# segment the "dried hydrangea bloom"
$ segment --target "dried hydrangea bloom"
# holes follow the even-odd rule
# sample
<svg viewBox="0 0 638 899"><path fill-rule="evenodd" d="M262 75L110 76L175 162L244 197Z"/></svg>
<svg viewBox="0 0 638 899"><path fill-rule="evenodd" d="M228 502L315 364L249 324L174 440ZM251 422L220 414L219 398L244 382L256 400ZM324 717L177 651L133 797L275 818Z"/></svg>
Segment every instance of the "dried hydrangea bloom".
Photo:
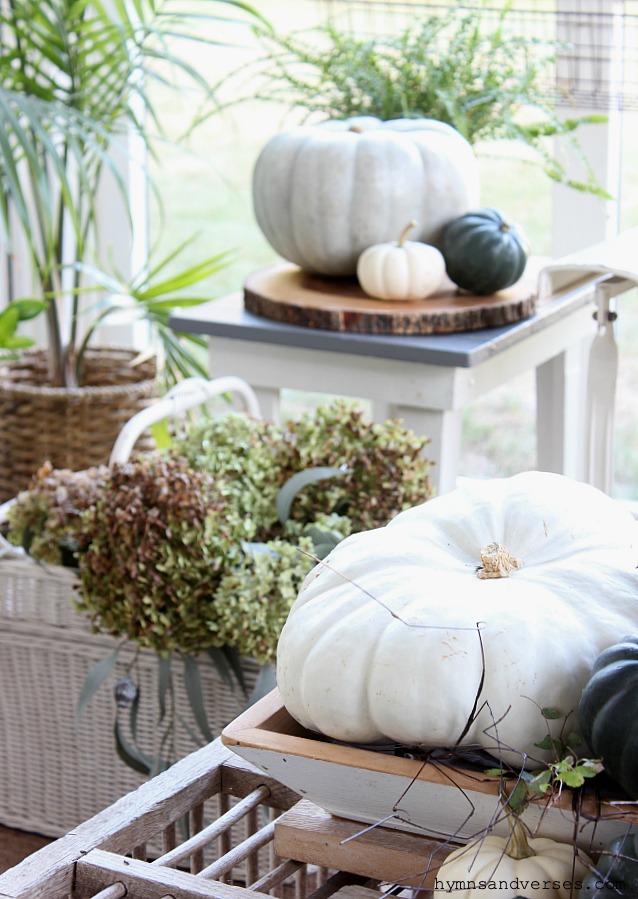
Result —
<svg viewBox="0 0 638 899"><path fill-rule="evenodd" d="M77 564L75 553L83 548L86 538L82 536L82 516L93 504L108 474L108 468L104 466L93 467L78 472L65 469L54 469L49 461L40 467L27 489L18 495L8 512L9 529L7 537L13 545L21 546L36 560L50 564L73 566Z"/></svg>
<svg viewBox="0 0 638 899"><path fill-rule="evenodd" d="M96 627L164 654L174 650L186 653L196 653L212 644L208 621L213 612L214 595L226 566L240 561L240 549L245 530L233 504L210 475L194 471L184 458L150 452L133 461L112 466L107 489L103 490L85 519L85 531L91 540L80 559L81 593L79 607L90 615Z"/></svg>

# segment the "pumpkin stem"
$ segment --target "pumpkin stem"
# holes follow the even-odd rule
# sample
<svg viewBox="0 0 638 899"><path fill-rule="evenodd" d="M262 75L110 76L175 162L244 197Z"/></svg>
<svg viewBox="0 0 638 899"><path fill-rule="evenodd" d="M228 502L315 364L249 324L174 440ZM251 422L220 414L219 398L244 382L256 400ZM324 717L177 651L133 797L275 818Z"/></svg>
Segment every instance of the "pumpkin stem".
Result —
<svg viewBox="0 0 638 899"><path fill-rule="evenodd" d="M508 857L517 860L533 857L537 854L530 846L523 826L516 815L510 813L507 818L510 825L510 836L505 851Z"/></svg>
<svg viewBox="0 0 638 899"><path fill-rule="evenodd" d="M481 557L482 567L477 570L478 577L482 579L497 578L507 577L514 570L522 568L522 562L518 559L512 556L506 548L495 542L493 542L481 551Z"/></svg>
<svg viewBox="0 0 638 899"><path fill-rule="evenodd" d="M404 228L401 233L398 240L397 245L402 248L404 244L410 231L415 227L417 223L415 220L411 220Z"/></svg>

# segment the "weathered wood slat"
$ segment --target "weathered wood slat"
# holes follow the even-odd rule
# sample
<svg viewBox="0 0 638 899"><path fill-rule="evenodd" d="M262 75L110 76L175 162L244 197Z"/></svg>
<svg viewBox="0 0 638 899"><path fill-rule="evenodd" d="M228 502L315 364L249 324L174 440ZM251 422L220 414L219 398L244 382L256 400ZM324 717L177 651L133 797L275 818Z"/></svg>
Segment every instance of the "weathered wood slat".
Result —
<svg viewBox="0 0 638 899"><path fill-rule="evenodd" d="M75 884L76 893L80 899L92 896L98 888L114 883L122 883L128 891L127 895L140 899L161 899L162 896L169 895L176 899L254 899L267 896L244 888L204 879L184 871L158 866L152 866L143 862L95 849L78 862Z"/></svg>
<svg viewBox="0 0 638 899"><path fill-rule="evenodd" d="M209 825L205 827L174 849L155 859L152 864L157 865L174 866L188 857L195 851L204 847L214 840L223 832L262 802L269 794L269 789L265 786L261 786L241 800L224 814Z"/></svg>
<svg viewBox="0 0 638 899"><path fill-rule="evenodd" d="M379 880L411 887L432 889L437 869L453 847L409 833L378 827L367 829L351 821L334 817L308 801L304 800L280 817L275 828L275 849L281 855L316 865L326 865Z"/></svg>
<svg viewBox="0 0 638 899"><path fill-rule="evenodd" d="M240 844L234 847L219 859L202 870L200 876L210 879L215 879L227 874L236 866L248 858L251 854L264 846L272 840L274 836L275 823L274 820L249 837Z"/></svg>
<svg viewBox="0 0 638 899"><path fill-rule="evenodd" d="M49 899L70 893L75 861L98 845L115 852L126 853L145 839L150 833L160 833L170 820L174 820L185 814L202 796L214 794L221 786L221 765L232 756L231 752L217 741L181 760L167 771L143 785L88 821L81 824L73 831L38 851L0 877L0 899Z"/></svg>
<svg viewBox="0 0 638 899"><path fill-rule="evenodd" d="M263 892L268 892L288 878L296 874L304 867L302 862L287 860L254 882L249 880L250 889Z"/></svg>

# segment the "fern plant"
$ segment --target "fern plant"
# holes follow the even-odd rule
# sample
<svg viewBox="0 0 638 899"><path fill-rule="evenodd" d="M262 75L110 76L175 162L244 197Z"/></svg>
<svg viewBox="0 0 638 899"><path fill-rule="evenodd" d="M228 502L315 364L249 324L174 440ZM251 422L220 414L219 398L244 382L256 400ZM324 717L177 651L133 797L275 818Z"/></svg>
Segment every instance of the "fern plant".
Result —
<svg viewBox="0 0 638 899"><path fill-rule="evenodd" d="M550 178L577 189L608 196L597 184L592 169L581 154L586 173L584 181L571 178L560 160L548 149L547 138L569 134L578 150L573 133L581 124L604 122L605 116L593 115L561 119L545 86L545 72L553 66L560 44L517 34L509 26L509 3L497 13L482 0L462 5L450 4L448 10L422 18L400 33L361 38L331 24L311 32L283 34L261 32L261 41L266 53L256 63L247 84L249 94L267 102L275 101L304 114L304 121L368 115L384 119L427 117L442 121L456 128L472 145L491 140L516 140L532 150Z"/></svg>

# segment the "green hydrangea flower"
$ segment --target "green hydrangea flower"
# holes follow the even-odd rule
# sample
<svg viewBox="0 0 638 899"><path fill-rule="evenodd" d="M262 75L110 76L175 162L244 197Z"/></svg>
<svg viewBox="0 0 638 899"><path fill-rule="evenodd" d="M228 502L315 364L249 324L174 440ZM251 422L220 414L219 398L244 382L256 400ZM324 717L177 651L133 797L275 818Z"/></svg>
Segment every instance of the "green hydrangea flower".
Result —
<svg viewBox="0 0 638 899"><path fill-rule="evenodd" d="M77 473L44 469L30 490L21 495L12 510L10 539L44 561L61 563L76 549L82 583L78 606L90 615L96 628L162 653L194 654L212 646L228 646L266 663L274 660L279 633L305 574L346 535L385 524L399 511L430 498L426 438L418 437L396 420L372 425L358 406L338 399L283 427L234 412L192 423L184 436L177 437L170 452L148 453L129 463ZM348 466L342 475L305 485L295 496L288 521L278 521L277 494L293 474L317 467L339 468Z"/></svg>
<svg viewBox="0 0 638 899"><path fill-rule="evenodd" d="M384 526L400 511L426 501L433 494L429 475L430 463L425 454L429 438L417 436L398 419L390 419L380 423L370 423L361 408L345 400L336 400L289 423L286 442L294 448L293 467L299 471L315 466L347 466L347 471L343 477L317 483L304 489L295 501L292 512L293 517L305 521L312 520L320 512L331 511L346 515L351 519L353 532Z"/></svg>
<svg viewBox="0 0 638 899"><path fill-rule="evenodd" d="M186 433L175 439L173 450L186 458L194 469L207 472L219 482L224 492L233 502L238 514L244 519L248 539L262 539L277 528L276 495L291 471L290 449L284 440L281 429L273 423L252 418L237 412L229 412L211 419L203 417L192 425Z"/></svg>
<svg viewBox="0 0 638 899"><path fill-rule="evenodd" d="M296 545L284 540L275 540L247 549L240 565L228 571L222 578L215 597L214 615L208 622L217 646L232 645L244 656L253 657L260 663L273 663L276 659L276 648L279 635L305 576L316 564L312 539L302 536Z"/></svg>

